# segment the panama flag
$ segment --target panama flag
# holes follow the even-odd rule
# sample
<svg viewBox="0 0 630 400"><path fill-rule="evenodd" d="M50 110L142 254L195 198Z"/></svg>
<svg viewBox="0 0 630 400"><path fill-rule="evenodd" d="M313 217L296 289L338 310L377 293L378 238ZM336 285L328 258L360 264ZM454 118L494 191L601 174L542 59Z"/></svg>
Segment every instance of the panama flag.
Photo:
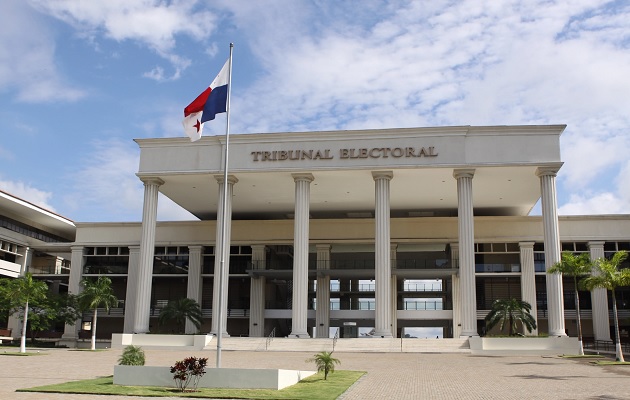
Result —
<svg viewBox="0 0 630 400"><path fill-rule="evenodd" d="M226 112L229 76L229 59L207 89L203 92L192 102L184 109L184 115L183 124L186 135L194 142L201 138L203 128L203 124L207 121L214 120L216 114Z"/></svg>

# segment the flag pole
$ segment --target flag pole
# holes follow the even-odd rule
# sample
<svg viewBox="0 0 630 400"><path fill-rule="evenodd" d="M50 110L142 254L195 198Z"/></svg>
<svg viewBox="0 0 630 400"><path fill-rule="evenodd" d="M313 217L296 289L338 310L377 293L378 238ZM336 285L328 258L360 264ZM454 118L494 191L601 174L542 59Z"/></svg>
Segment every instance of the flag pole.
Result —
<svg viewBox="0 0 630 400"><path fill-rule="evenodd" d="M216 358L216 368L221 368L222 332L223 334L223 279L226 273L225 268L225 262L227 243L225 243L227 227L227 223L228 179L229 136L230 126L230 106L231 94L232 56L234 44L230 42L228 83L228 89L226 111L226 126L223 174L223 200L222 217L220 258L219 279L218 312L217 316L218 320L217 345Z"/></svg>

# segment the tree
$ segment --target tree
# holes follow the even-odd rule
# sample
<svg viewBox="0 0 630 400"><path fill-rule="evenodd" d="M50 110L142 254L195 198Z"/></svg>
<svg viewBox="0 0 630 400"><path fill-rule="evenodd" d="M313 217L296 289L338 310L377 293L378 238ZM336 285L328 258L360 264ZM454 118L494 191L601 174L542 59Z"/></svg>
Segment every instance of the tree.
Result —
<svg viewBox="0 0 630 400"><path fill-rule="evenodd" d="M198 303L194 299L186 298L179 298L181 299L171 300L160 312L158 319L159 324L162 325L169 321L174 321L178 328L178 332L183 333L185 329L185 324L187 318L196 326L197 330L200 330L203 320L202 310Z"/></svg>
<svg viewBox="0 0 630 400"><path fill-rule="evenodd" d="M95 351L97 316L97 309L100 307L105 308L108 313L110 308L115 306L118 304L118 300L114 294L111 285L112 283L110 278L103 276L99 276L97 280L93 281L89 279L83 279L81 283L83 289L77 297L81 310L93 310L93 318L91 326L91 331L92 335L91 340L91 349Z"/></svg>
<svg viewBox="0 0 630 400"><path fill-rule="evenodd" d="M81 318L81 313L76 296L68 293L56 294L49 293L45 298L29 303L29 328L31 332L31 340L34 342L38 331L42 331L53 328L56 324L63 324L74 325L79 318Z"/></svg>
<svg viewBox="0 0 630 400"><path fill-rule="evenodd" d="M505 325L508 325L509 336L514 336L519 322L530 332L537 327L535 318L530 314L532 306L528 302L512 298L508 300L504 299L498 299L493 302L491 310L485 319L488 331L498 324L500 324L500 330L503 332Z"/></svg>
<svg viewBox="0 0 630 400"><path fill-rule="evenodd" d="M570 252L563 252L561 256L561 261L553 265L547 272L548 274L559 273L573 278L575 293L575 299L577 319L579 350L579 355L584 355L582 340L582 331L580 311L580 305L578 287L578 277L589 275L593 267L593 264L588 253L583 253L576 255Z"/></svg>
<svg viewBox="0 0 630 400"><path fill-rule="evenodd" d="M601 258L595 261L594 274L584 279L581 283L583 287L590 291L596 288L603 288L612 292L613 313L616 344L616 360L624 362L623 352L621 348L615 290L617 287L630 286L630 269L619 269L622 262L627 258L628 254L626 251L618 251L613 255L611 259Z"/></svg>
<svg viewBox="0 0 630 400"><path fill-rule="evenodd" d="M21 353L26 353L26 339L29 308L29 303L35 303L46 298L48 287L46 283L38 280L34 280L30 273L26 273L25 275L15 279L4 282L1 290L4 300L4 307L11 313L17 312L21 311L22 317L22 326L20 348Z"/></svg>
<svg viewBox="0 0 630 400"><path fill-rule="evenodd" d="M335 368L335 364L340 364L340 360L332 357L332 352L322 351L314 356L314 357L307 360L307 362L313 362L317 365L318 372L324 372L324 377L326 381L329 372L334 372Z"/></svg>

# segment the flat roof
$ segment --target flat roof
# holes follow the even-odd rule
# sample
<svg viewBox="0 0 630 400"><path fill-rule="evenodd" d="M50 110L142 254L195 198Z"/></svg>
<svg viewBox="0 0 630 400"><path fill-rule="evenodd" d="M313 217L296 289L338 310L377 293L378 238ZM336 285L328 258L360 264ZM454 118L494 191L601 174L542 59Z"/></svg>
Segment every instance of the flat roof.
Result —
<svg viewBox="0 0 630 400"><path fill-rule="evenodd" d="M452 172L461 169L474 169L473 202L475 215L528 215L540 197L540 182L536 172L541 166L558 170L561 166L559 138L566 125L533 125L529 126L468 126L312 132L297 132L230 135L228 172L239 180L233 187L232 212L234 219L284 219L293 217L295 189L293 174L312 174L314 179L310 186L310 218L373 217L375 198L372 171L391 171L393 175L390 185L390 205L392 217L415 216L457 216L457 184ZM219 190L215 176L222 176L226 136L207 136L196 142L190 142L188 138L135 139L141 150L138 177L143 178L157 178L163 181L159 191L202 220L216 218Z"/></svg>

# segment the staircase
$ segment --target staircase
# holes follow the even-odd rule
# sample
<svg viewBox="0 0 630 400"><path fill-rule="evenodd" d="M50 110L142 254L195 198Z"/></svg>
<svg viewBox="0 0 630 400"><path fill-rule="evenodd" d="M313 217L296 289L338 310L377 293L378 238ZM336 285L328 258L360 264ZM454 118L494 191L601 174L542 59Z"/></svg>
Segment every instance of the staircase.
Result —
<svg viewBox="0 0 630 400"><path fill-rule="evenodd" d="M355 339L341 338L336 341L334 352L376 352L391 353L395 352L416 353L471 353L468 339L406 339L392 338L361 338ZM267 338L256 338L228 337L222 339L222 350L231 351L285 351L314 353L333 350L333 339L322 339L318 338L310 339L282 338L275 338L267 344ZM212 340L203 350L216 350L216 341Z"/></svg>

